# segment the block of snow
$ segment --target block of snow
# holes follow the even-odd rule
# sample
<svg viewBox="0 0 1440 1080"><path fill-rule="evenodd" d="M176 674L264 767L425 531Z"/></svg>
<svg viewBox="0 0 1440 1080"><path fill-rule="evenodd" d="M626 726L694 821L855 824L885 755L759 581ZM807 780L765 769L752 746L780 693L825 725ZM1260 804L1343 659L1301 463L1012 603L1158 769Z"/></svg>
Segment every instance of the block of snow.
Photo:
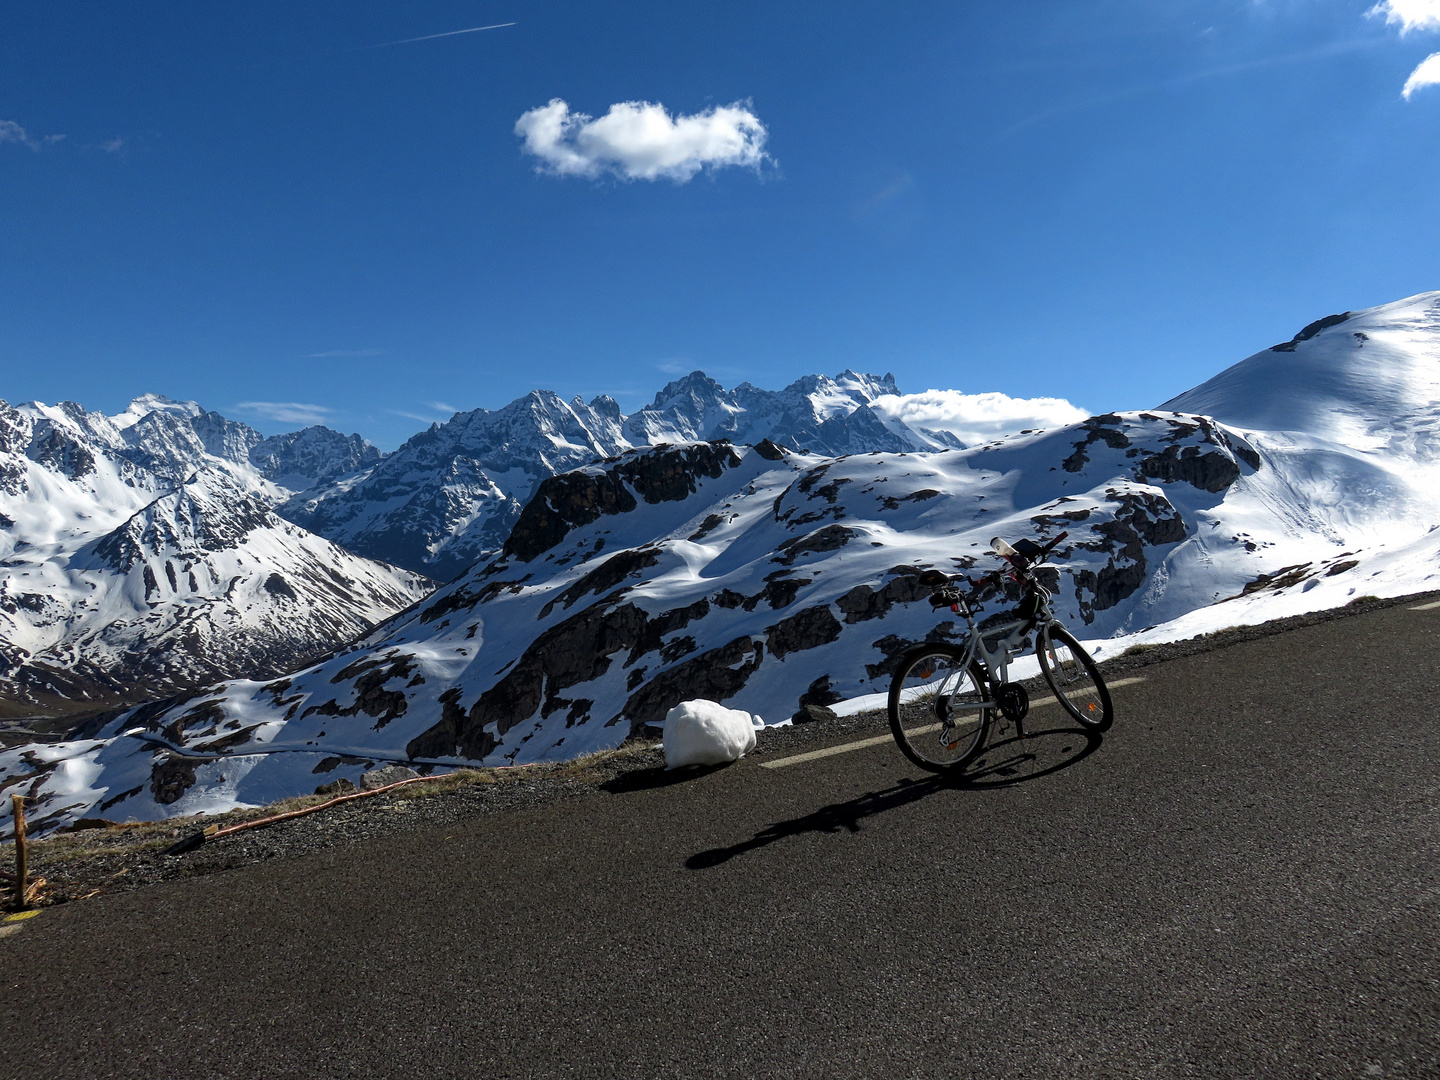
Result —
<svg viewBox="0 0 1440 1080"><path fill-rule="evenodd" d="M664 744L667 767L672 768L685 765L710 765L737 760L756 746L756 728L764 724L747 712L727 708L715 702L697 699L680 703L667 713L664 730Z"/></svg>

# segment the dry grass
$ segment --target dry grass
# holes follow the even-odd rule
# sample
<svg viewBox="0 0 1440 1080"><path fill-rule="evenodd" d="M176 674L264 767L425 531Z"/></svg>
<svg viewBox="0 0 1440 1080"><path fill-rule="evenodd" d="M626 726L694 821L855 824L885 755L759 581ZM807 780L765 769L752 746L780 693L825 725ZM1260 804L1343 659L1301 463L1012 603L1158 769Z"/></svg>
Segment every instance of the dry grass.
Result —
<svg viewBox="0 0 1440 1080"><path fill-rule="evenodd" d="M162 850L199 825L229 826L312 807L336 798L332 794L294 796L263 807L240 809L217 815L197 815L154 822L117 824L55 833L29 840L34 857L49 865L107 858ZM545 779L597 784L641 762L654 745L652 740L632 740L619 748L590 754L570 761L508 768L458 768L425 781L410 784L375 798L377 803L393 804L449 794L474 785L490 785Z"/></svg>

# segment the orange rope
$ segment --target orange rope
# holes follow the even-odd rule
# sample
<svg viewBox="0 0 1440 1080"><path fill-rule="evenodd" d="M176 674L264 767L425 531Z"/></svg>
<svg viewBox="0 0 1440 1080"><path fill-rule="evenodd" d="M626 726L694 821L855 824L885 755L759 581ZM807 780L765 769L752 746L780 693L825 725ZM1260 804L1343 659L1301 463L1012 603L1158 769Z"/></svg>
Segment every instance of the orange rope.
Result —
<svg viewBox="0 0 1440 1080"><path fill-rule="evenodd" d="M241 823L223 828L212 827L215 831L205 830L206 839L214 839L248 829L260 827L310 814L342 803L387 792L408 784L442 779L454 774L447 773L430 776L419 776L406 779L368 791L360 791L340 796L316 805L264 818Z"/></svg>

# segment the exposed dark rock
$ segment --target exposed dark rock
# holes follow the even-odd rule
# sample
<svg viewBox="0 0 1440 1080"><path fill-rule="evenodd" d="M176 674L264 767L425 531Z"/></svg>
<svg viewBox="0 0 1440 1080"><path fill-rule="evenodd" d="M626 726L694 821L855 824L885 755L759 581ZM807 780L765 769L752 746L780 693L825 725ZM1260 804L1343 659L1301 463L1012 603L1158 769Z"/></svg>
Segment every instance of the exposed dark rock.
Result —
<svg viewBox="0 0 1440 1080"><path fill-rule="evenodd" d="M767 583L764 590L754 596L744 599L743 606L746 611L753 611L762 600L767 601L772 610L777 610L788 606L793 603L800 588L811 584L812 579L787 577L788 571L783 571L767 576Z"/></svg>
<svg viewBox="0 0 1440 1080"><path fill-rule="evenodd" d="M773 560L790 566L799 555L807 553L820 553L837 550L859 534L858 530L844 526L832 524L816 530L802 537L793 538L780 544L777 550L784 553Z"/></svg>
<svg viewBox="0 0 1440 1080"><path fill-rule="evenodd" d="M504 545L503 554L528 562L557 545L571 529L586 525L604 516L630 512L637 506L635 494L648 503L682 500L697 491L700 477L718 478L725 470L741 463L741 457L728 443L699 443L681 447L660 447L644 453L626 455L600 471L579 471L546 478L526 505Z"/></svg>
<svg viewBox="0 0 1440 1080"><path fill-rule="evenodd" d="M496 735L502 737L511 727L542 709L549 713L565 704L558 693L569 687L595 679L609 669L612 655L640 644L650 619L646 612L631 603L616 604L613 597L600 601L555 625L537 636L521 657L500 681L483 693L458 730L458 745L466 746L465 738L481 724L495 723Z"/></svg>
<svg viewBox="0 0 1440 1080"><path fill-rule="evenodd" d="M684 700L701 699L721 702L739 692L763 660L764 645L747 636L741 636L718 648L707 651L661 673L629 698L622 712L607 723L614 724L626 718L630 720L632 732L637 731L647 723L662 720L669 710Z"/></svg>
<svg viewBox="0 0 1440 1080"><path fill-rule="evenodd" d="M835 641L840 635L842 627L831 611L828 603L801 610L767 629L767 647L779 660L789 653L807 650Z"/></svg>
<svg viewBox="0 0 1440 1080"><path fill-rule="evenodd" d="M942 493L933 489L922 489L900 497L886 496L881 499L883 509L897 509L901 503L910 501L919 502L937 497Z"/></svg>
<svg viewBox="0 0 1440 1080"><path fill-rule="evenodd" d="M225 718L222 698L200 702L166 726L163 731L164 737L175 743L180 743L185 739L187 730L194 731L217 727Z"/></svg>
<svg viewBox="0 0 1440 1080"><path fill-rule="evenodd" d="M1088 550L1109 552L1110 557L1099 572L1086 570L1075 573L1076 595L1082 618L1087 624L1094 620L1094 611L1110 609L1134 593L1144 581L1147 570L1145 545L1155 546L1180 542L1187 534L1185 523L1173 505L1162 496L1142 491L1119 492L1111 488L1106 495L1119 504L1114 518L1093 527L1093 531L1101 537L1101 541L1077 545Z"/></svg>
<svg viewBox="0 0 1440 1080"><path fill-rule="evenodd" d="M197 753L216 754L224 753L248 742L252 739L259 725L248 726L224 736L201 743L195 744L190 748Z"/></svg>
<svg viewBox="0 0 1440 1080"><path fill-rule="evenodd" d="M1298 344L1312 338L1324 330L1343 323L1350 318L1351 313L1347 311L1343 313L1330 315L1315 321L1307 325L1288 342L1282 343L1272 347L1271 351L1288 352L1294 351Z"/></svg>
<svg viewBox="0 0 1440 1080"><path fill-rule="evenodd" d="M400 654L393 650L381 656L365 656L344 668L331 679L332 684L354 679L355 702L351 705L342 709L334 698L324 704L307 707L302 715L353 716L362 711L378 720L374 727L377 731L407 711L408 701L403 691L385 691L383 686L392 679L409 677L414 670L414 655Z"/></svg>
<svg viewBox="0 0 1440 1080"><path fill-rule="evenodd" d="M156 802L165 805L172 804L180 799L188 789L196 783L196 775L197 761L167 753L162 759L153 765L150 784L150 791Z"/></svg>
<svg viewBox="0 0 1440 1080"><path fill-rule="evenodd" d="M704 618L710 611L709 601L703 598L685 607L668 610L648 619L624 664L625 668L630 667L644 655L662 649L662 638L684 628L693 621ZM690 648L667 658L667 662L696 648L693 640L686 638L691 641Z"/></svg>
<svg viewBox="0 0 1440 1080"><path fill-rule="evenodd" d="M264 589L272 595L285 598L294 601L298 601L298 597L293 587L278 573L271 573L264 583ZM167 571L170 566L167 562ZM174 584L172 577L172 589Z"/></svg>
<svg viewBox="0 0 1440 1080"><path fill-rule="evenodd" d="M1225 490L1240 476L1240 469L1231 456L1219 448L1202 454L1198 447L1191 445L1182 450L1171 444L1160 454L1149 455L1141 459L1136 471L1137 480L1145 478L1158 479L1166 483L1182 480L1202 490L1215 493Z"/></svg>
<svg viewBox="0 0 1440 1080"><path fill-rule="evenodd" d="M1308 562L1283 567L1271 573L1261 575L1244 585L1237 597L1265 590L1279 590L1299 583L1309 577L1313 576L1312 564Z"/></svg>
<svg viewBox="0 0 1440 1080"><path fill-rule="evenodd" d="M1079 472L1089 461L1088 448L1093 442L1102 441L1113 449L1122 449L1130 446L1130 438L1118 429L1122 421L1117 414L1103 414L1089 418L1080 425L1087 433L1085 438L1074 444L1074 452L1062 463L1065 470L1069 472Z"/></svg>
<svg viewBox="0 0 1440 1080"><path fill-rule="evenodd" d="M319 785L314 790L314 794L322 796L339 796L356 792L356 785L347 778L341 778L331 782Z"/></svg>
<svg viewBox="0 0 1440 1080"><path fill-rule="evenodd" d="M883 654L884 659L878 663L865 665L868 678L872 681L893 675L905 653L923 642L940 643L952 641L958 632L954 621L945 621L932 628L926 635L922 642L892 634L885 636L871 644Z"/></svg>
<svg viewBox="0 0 1440 1080"><path fill-rule="evenodd" d="M538 615L541 620L549 615L558 601L568 610L581 596L607 592L625 578L632 574L656 564L660 551L659 547L647 546L617 552L590 572L573 583L556 597L545 604Z"/></svg>
<svg viewBox="0 0 1440 1080"><path fill-rule="evenodd" d="M715 604L722 608L731 609L739 607L744 603L746 598L741 594L733 590L727 589L723 589L715 598Z"/></svg>
<svg viewBox="0 0 1440 1080"><path fill-rule="evenodd" d="M671 663L683 656L695 651L698 646L694 638L687 635L673 640L660 648L660 656L663 663Z"/></svg>
<svg viewBox="0 0 1440 1080"><path fill-rule="evenodd" d="M465 586L459 586L434 601L418 615L418 622L428 623L447 614L472 608L480 599L479 595L469 592ZM483 587L487 590L493 588L496 592L513 583L507 582L492 582Z"/></svg>
<svg viewBox="0 0 1440 1080"><path fill-rule="evenodd" d="M712 513L706 516L698 529L687 538L690 541L694 542L702 539L725 521L719 514Z"/></svg>
<svg viewBox="0 0 1440 1080"><path fill-rule="evenodd" d="M767 438L754 445L755 452L765 460L774 461L783 460L786 451Z"/></svg>
<svg viewBox="0 0 1440 1080"><path fill-rule="evenodd" d="M1334 576L1352 569L1359 564L1358 560L1345 560L1336 563L1327 569L1325 576Z"/></svg>
<svg viewBox="0 0 1440 1080"><path fill-rule="evenodd" d="M825 675L814 680L798 700L801 706L810 705L827 706L843 700L843 696L833 690L830 675Z"/></svg>
<svg viewBox="0 0 1440 1080"><path fill-rule="evenodd" d="M837 600L836 605L845 614L845 623L850 624L884 616L894 603L912 603L929 595L935 590L921 581L922 571L918 568L906 565L890 568L887 574L892 576L878 591L867 585L856 586Z"/></svg>
<svg viewBox="0 0 1440 1080"><path fill-rule="evenodd" d="M791 720L794 724L801 724L819 722L833 722L839 719L838 715L832 710L824 706L813 704L804 704L792 715Z"/></svg>
<svg viewBox="0 0 1440 1080"><path fill-rule="evenodd" d="M26 453L30 458L43 466L60 472L73 480L95 472L95 460L91 451L48 420L41 420L35 423L33 438Z"/></svg>
<svg viewBox="0 0 1440 1080"><path fill-rule="evenodd" d="M490 754L498 743L494 735L483 730L484 721L480 717L478 702L471 710L468 716L458 703L462 690L458 687L452 687L437 698L442 707L442 719L408 743L406 747L406 755L413 759L458 756L479 760Z"/></svg>

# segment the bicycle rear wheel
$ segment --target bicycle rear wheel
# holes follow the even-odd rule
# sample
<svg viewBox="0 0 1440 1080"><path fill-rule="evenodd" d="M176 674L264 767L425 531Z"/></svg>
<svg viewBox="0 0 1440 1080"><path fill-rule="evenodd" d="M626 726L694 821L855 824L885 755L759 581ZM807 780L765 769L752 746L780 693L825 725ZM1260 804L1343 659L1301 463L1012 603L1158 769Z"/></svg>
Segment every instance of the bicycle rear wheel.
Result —
<svg viewBox="0 0 1440 1080"><path fill-rule="evenodd" d="M964 664L965 650L950 645L926 644L905 653L894 676L889 696L889 717L893 735L899 748L913 763L929 771L944 772L961 768L982 750L994 711L987 699L988 684L983 669L973 660L967 668Z"/></svg>
<svg viewBox="0 0 1440 1080"><path fill-rule="evenodd" d="M1036 649L1043 675L1059 702L1072 717L1088 728L1098 731L1109 730L1114 718L1112 702L1103 678L1093 660L1066 629L1053 623L1042 628L1037 638Z"/></svg>

